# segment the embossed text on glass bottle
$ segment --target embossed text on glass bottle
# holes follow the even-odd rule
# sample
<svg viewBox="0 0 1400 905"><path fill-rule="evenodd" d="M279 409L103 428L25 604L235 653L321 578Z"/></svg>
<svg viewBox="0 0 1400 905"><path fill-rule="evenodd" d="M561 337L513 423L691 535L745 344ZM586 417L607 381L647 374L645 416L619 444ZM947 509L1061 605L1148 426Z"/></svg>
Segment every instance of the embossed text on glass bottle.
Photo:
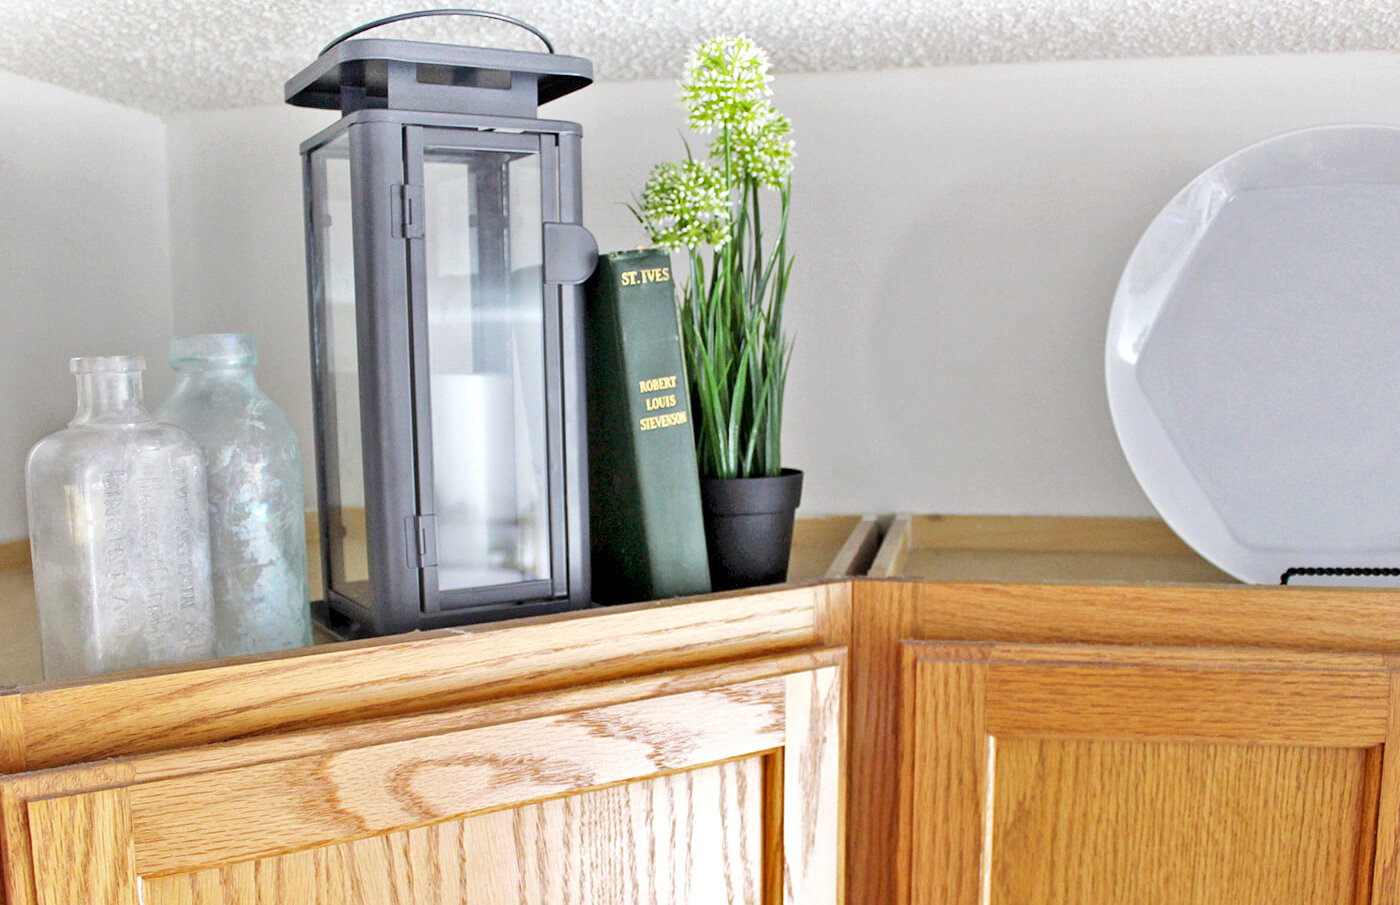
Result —
<svg viewBox="0 0 1400 905"><path fill-rule="evenodd" d="M220 656L256 653L310 645L311 630L308 600L304 503L299 445L293 426L280 408L259 389L252 372L258 358L253 337L240 334L207 334L172 338L169 362L177 373L176 389L158 411L158 418L186 429L199 444L207 461L213 589L216 620L216 649Z"/></svg>
<svg viewBox="0 0 1400 905"><path fill-rule="evenodd" d="M204 462L198 446L184 430L154 421L143 406L141 375L145 361L139 356L73 358L69 364L78 381L78 409L68 428L42 439L30 452L26 466L26 484L35 591L45 676L52 679L206 659L214 654Z"/></svg>

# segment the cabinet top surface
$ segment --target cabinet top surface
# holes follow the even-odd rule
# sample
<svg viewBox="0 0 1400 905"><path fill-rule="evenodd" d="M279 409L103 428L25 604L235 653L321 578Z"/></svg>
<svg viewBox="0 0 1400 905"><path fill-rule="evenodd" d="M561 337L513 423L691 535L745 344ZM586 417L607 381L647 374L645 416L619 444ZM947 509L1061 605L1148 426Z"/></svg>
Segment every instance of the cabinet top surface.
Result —
<svg viewBox="0 0 1400 905"><path fill-rule="evenodd" d="M951 516L919 515L900 518L892 527L886 545L903 547L885 558L895 570L878 577L902 577L947 582L988 582L1029 584L1203 584L1242 587L1238 581L1209 563L1182 541L1163 522L1153 519L1013 516Z"/></svg>
<svg viewBox="0 0 1400 905"><path fill-rule="evenodd" d="M8 569L0 563L0 688L37 683L43 680L32 574L22 557L16 557ZM822 577L833 558L860 519L853 515L799 519L795 527L789 570L789 582L803 582ZM319 534L313 527L308 531L310 576L310 590L314 600L322 594L318 571L319 556L315 546ZM315 645L332 644L337 640L317 626Z"/></svg>
<svg viewBox="0 0 1400 905"><path fill-rule="evenodd" d="M1210 564L1183 543L1160 521L1145 519L1003 516L904 516L889 526L870 577L911 579L930 582L984 583L1014 585L1087 585L1125 587L1185 587L1247 594L1263 588L1242 585ZM0 569L0 690L42 681L31 577L28 568ZM821 577L860 520L856 515L798 520L789 572L790 582L808 582ZM589 619L589 610L565 615L567 619ZM417 634L372 642L380 644L424 636ZM333 640L321 634L318 644ZM313 580L313 595L320 584Z"/></svg>

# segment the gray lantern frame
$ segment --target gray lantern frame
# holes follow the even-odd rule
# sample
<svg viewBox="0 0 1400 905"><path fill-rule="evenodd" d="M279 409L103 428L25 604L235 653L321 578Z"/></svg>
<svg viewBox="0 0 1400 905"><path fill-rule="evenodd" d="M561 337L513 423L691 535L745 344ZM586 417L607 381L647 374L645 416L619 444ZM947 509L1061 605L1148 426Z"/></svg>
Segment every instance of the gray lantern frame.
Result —
<svg viewBox="0 0 1400 905"><path fill-rule="evenodd" d="M383 634L579 608L590 604L582 304L581 285L596 265L597 245L582 223L581 128L575 123L537 118L538 105L592 83L592 64L578 57L381 39L360 39L334 44L286 86L286 98L293 105L340 109L344 117L302 144L322 567L326 591L317 615L344 637ZM443 592L439 587L429 372L423 177L425 147L538 155L541 187L545 406L548 489L549 578ZM318 216L318 193L325 191L314 153L343 137L347 140L351 190L357 355L370 600L356 599L333 578L329 466L336 453L327 336L323 228Z"/></svg>

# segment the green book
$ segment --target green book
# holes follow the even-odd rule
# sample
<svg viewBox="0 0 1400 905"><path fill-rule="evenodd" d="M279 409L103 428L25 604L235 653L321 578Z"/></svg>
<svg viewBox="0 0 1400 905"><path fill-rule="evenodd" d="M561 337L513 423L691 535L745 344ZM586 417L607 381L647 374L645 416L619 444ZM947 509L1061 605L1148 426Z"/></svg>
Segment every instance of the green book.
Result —
<svg viewBox="0 0 1400 905"><path fill-rule="evenodd" d="M621 603L708 592L710 584L688 393L669 256L662 250L646 249L603 254L586 287L586 320L590 522L593 598L599 603Z"/></svg>

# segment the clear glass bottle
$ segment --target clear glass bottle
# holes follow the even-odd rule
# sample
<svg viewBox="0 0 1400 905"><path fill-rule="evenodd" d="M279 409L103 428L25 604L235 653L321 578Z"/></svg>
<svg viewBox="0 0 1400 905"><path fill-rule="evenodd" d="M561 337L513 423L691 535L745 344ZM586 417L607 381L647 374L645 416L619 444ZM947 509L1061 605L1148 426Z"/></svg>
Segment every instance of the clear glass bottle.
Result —
<svg viewBox="0 0 1400 905"><path fill-rule="evenodd" d="M154 421L143 405L142 374L146 362L139 356L73 358L69 365L77 380L78 408L68 428L43 439L30 450L26 465L26 486L36 599L45 678L54 679L210 658L214 649L204 462L198 446L184 430Z"/></svg>
<svg viewBox="0 0 1400 905"><path fill-rule="evenodd" d="M311 629L308 598L304 501L299 443L290 419L259 389L252 371L258 360L254 337L242 334L207 334L172 338L168 358L177 375L176 389L156 413L159 419L186 429L202 447L208 469L208 490L217 654L221 656L257 653L310 645Z"/></svg>

